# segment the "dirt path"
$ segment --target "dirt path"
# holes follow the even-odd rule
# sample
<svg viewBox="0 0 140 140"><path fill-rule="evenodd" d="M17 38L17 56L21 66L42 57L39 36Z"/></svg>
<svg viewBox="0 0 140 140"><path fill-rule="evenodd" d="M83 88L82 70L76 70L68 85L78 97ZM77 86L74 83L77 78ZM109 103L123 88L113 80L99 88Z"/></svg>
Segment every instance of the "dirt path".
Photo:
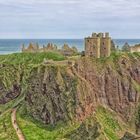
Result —
<svg viewBox="0 0 140 140"><path fill-rule="evenodd" d="M14 128L19 139L20 140L25 140L24 136L17 123L16 117L16 113L17 109L13 109L12 112L11 116L12 124Z"/></svg>

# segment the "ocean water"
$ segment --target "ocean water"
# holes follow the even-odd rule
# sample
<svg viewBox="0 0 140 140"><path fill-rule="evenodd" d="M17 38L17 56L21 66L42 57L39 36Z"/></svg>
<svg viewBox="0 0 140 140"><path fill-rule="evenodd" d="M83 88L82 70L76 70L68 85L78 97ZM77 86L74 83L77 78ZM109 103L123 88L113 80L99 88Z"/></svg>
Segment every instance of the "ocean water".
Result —
<svg viewBox="0 0 140 140"><path fill-rule="evenodd" d="M56 44L59 47L57 48L61 48L62 47L64 43L66 43L70 46L76 46L80 52L81 51L84 50L84 40L82 39L0 39L0 54L7 54L21 52L21 48L22 44L25 44L25 46L29 46L28 45L30 42L35 43L39 43L40 47L42 47L42 46L47 44L50 43ZM119 46L120 48L127 42L131 45L137 44L140 43L140 39L114 39L115 44Z"/></svg>

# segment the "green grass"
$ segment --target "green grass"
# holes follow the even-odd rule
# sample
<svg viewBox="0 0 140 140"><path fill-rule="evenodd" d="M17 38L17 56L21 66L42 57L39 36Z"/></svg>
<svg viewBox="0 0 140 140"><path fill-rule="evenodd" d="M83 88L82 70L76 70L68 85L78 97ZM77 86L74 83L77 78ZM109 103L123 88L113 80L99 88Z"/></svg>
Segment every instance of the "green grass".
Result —
<svg viewBox="0 0 140 140"><path fill-rule="evenodd" d="M16 100L13 100L5 104L0 104L0 112L3 113L7 110L11 109L14 105L15 101ZM1 115L0 117L1 119Z"/></svg>
<svg viewBox="0 0 140 140"><path fill-rule="evenodd" d="M0 115L0 140L18 140L16 133L12 125L11 120L11 112L9 111L5 112L4 114Z"/></svg>
<svg viewBox="0 0 140 140"><path fill-rule="evenodd" d="M17 53L6 55L0 55L0 64L4 64L2 63L7 64L37 64L43 62L44 59L51 59L55 61L60 61L65 59L65 57L59 53L55 52L49 52L45 53Z"/></svg>
<svg viewBox="0 0 140 140"><path fill-rule="evenodd" d="M98 107L96 115L97 115L97 118L101 125L105 134L109 140L119 140L119 137L117 136L117 132L121 131L122 129L119 123L115 118L115 117L111 112L106 109L102 107Z"/></svg>
<svg viewBox="0 0 140 140"><path fill-rule="evenodd" d="M140 53L138 52L133 53L127 52L112 52L110 56L108 57L103 57L96 59L98 62L103 63L107 61L110 61L115 63L118 62L119 58L125 57L129 58L133 60L135 58L140 58Z"/></svg>
<svg viewBox="0 0 140 140"><path fill-rule="evenodd" d="M76 129L79 125L78 124L72 125L66 124L61 122L57 124L58 125L54 127L50 126L47 126L29 117L20 117L22 116L18 113L17 117L18 123L25 136L26 140L59 140L64 139L64 136L69 133Z"/></svg>
<svg viewBox="0 0 140 140"><path fill-rule="evenodd" d="M48 52L46 53L18 53L6 55L0 55L0 83L6 90L10 90L12 88L13 84L16 84L21 85L26 84L26 80L27 80L29 75L33 68L37 66L42 64L45 58L45 60L51 59L55 61L60 61L65 59L66 58L59 53L55 52Z"/></svg>

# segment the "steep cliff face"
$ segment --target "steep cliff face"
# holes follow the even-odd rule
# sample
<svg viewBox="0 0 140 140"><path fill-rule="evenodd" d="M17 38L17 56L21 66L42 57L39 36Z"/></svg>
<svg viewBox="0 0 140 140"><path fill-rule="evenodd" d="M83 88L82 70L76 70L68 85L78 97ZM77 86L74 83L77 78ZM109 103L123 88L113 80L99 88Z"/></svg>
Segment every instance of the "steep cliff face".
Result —
<svg viewBox="0 0 140 140"><path fill-rule="evenodd" d="M33 62L30 62L31 58L26 57L26 61L22 55L21 63L12 64L0 63L0 105L5 104L14 99L22 95L22 106L26 109L27 113L35 119L40 121L46 124L51 124L54 126L60 121L73 123L78 122L80 127L64 137L74 139L96 139L98 138L102 140L104 139L117 140L122 137L124 133L121 132L121 136L117 133L121 131L125 132L125 129L119 121L127 122L131 121L132 125L135 125L137 133L139 133L140 127L140 107L139 103L140 89L140 54L116 54L112 55L108 58L104 58L96 59L83 57L75 60L75 64L69 63L63 63L63 61L50 64L51 63L42 63L44 59L45 54L38 62L37 59L39 57L35 57ZM109 113L105 110L110 110L117 114ZM100 106L104 107L106 109L99 109ZM92 120L90 123L86 122ZM130 132L128 129L126 131ZM28 59L28 63L26 62ZM25 99L23 98L25 95Z"/></svg>
<svg viewBox="0 0 140 140"><path fill-rule="evenodd" d="M18 68L13 65L11 65L1 64L0 67L0 104L5 104L12 100L16 98L20 95L21 89L21 88L20 81L21 83L20 70Z"/></svg>
<svg viewBox="0 0 140 140"><path fill-rule="evenodd" d="M96 60L89 58L82 58L77 61L74 66L68 66L64 67L58 66L40 66L36 68L32 71L31 75L28 81L28 86L26 100L26 104L28 112L35 118L41 120L46 123L53 124L61 120L77 120L82 121L91 115L95 113L98 105L102 105L108 107L118 113L123 119L128 120L132 119L132 115L134 115L136 108L138 104L140 91L140 62L139 64L140 57L137 55L132 56L126 55L117 56L108 58L103 60L104 62L100 60Z"/></svg>
<svg viewBox="0 0 140 140"><path fill-rule="evenodd" d="M36 54L28 53L21 53L6 55L0 55L0 105L3 104L5 104L16 98L20 95L21 92L25 90L26 82L27 79L30 74L30 72L34 66L39 64L43 62L45 60L51 59L57 61L64 60L64 56L61 55L61 54L53 52L48 52L46 53L34 53Z"/></svg>
<svg viewBox="0 0 140 140"><path fill-rule="evenodd" d="M72 119L76 113L76 86L76 78L66 71L66 68L62 66L51 66L46 65L48 66L40 66L36 68L32 71L31 76L29 79L29 83L25 100L26 100L27 111L35 118L47 124L55 124L56 122L61 120L66 121L72 120Z"/></svg>
<svg viewBox="0 0 140 140"><path fill-rule="evenodd" d="M126 55L119 57L119 56L114 60L110 58L106 59L102 64L101 62L85 58L82 59L77 62L75 67L76 71L80 78L80 82L79 89L77 93L79 95L83 92L84 95L85 93L84 100L86 101L90 99L90 100L89 104L93 103L94 105L92 106L97 106L95 105L100 104L106 106L119 113L123 118L129 120L132 116L130 115L134 114L135 109L138 104L140 92L140 57L132 57ZM87 86L85 90L81 91L82 87L85 82Z"/></svg>

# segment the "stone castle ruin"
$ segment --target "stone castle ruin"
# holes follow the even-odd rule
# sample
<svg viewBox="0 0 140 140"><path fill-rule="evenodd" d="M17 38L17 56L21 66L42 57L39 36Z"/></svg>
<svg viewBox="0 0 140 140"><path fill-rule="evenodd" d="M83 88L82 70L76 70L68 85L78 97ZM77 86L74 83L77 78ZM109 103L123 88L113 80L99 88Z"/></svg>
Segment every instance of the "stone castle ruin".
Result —
<svg viewBox="0 0 140 140"><path fill-rule="evenodd" d="M130 45L126 42L123 46L122 49L122 51L127 52L133 53L136 52L140 52L140 44L136 44L132 46Z"/></svg>
<svg viewBox="0 0 140 140"><path fill-rule="evenodd" d="M92 35L88 37L85 38L85 52L84 50L81 54L81 56L85 56L97 58L105 57L109 57L112 51L116 51L115 43L113 41L109 35L108 31L107 33L92 33ZM71 56L79 54L77 48L75 47L69 47L69 45L67 44L65 44L61 47L63 48L58 48L57 45L51 44L53 43L48 43L47 45L43 45L43 47L39 47L38 43L35 44L31 43L30 43L28 47L25 47L23 43L22 48L22 52L25 53L31 53L44 52L53 51L58 52L65 56ZM125 51L133 53L134 52L140 52L140 44L137 44L133 46L131 46L127 43L124 43L126 44L122 47L122 51Z"/></svg>
<svg viewBox="0 0 140 140"><path fill-rule="evenodd" d="M89 37L85 38L85 56L89 56L97 58L104 57L109 57L111 53L111 49L112 45L113 44L110 36L109 37L109 33L97 33L99 34L93 33L91 37Z"/></svg>
<svg viewBox="0 0 140 140"><path fill-rule="evenodd" d="M132 53L136 52L140 52L140 44L136 44L135 46L130 47L130 52Z"/></svg>
<svg viewBox="0 0 140 140"><path fill-rule="evenodd" d="M73 46L74 47L69 47L69 46L68 44L64 44L61 49L57 49L59 48L55 45L51 43L48 43L46 47L44 44L42 48L40 47L39 46L37 42L36 44L30 43L28 47L26 48L23 43L22 48L22 52L25 53L33 53L44 52L48 52L52 51L54 52L58 52L65 56L71 56L77 54L78 52L77 48Z"/></svg>

